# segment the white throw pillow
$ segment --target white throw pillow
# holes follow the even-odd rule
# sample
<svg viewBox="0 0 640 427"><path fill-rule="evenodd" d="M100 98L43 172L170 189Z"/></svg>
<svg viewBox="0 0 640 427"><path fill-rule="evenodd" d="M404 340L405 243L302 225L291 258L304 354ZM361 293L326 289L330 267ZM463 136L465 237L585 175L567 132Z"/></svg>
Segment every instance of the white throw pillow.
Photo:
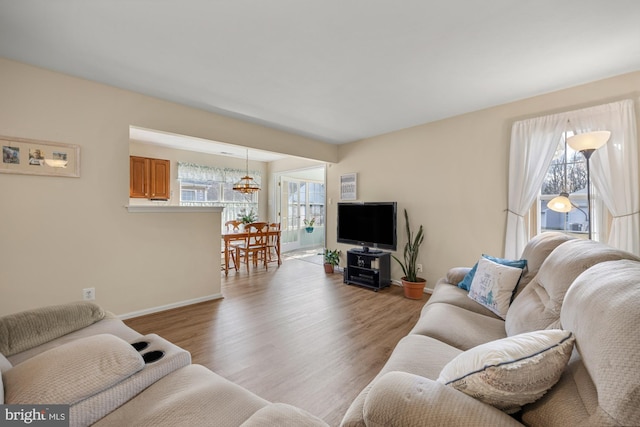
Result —
<svg viewBox="0 0 640 427"><path fill-rule="evenodd" d="M514 291L522 274L523 269L504 265L494 262L485 258L481 258L478 262L478 266L469 290L469 298L481 304L502 318L505 319L511 300Z"/></svg>
<svg viewBox="0 0 640 427"><path fill-rule="evenodd" d="M52 403L73 405L114 386L144 368L145 364L143 358L130 344L118 337L108 334L100 334L71 341L45 351L16 365L3 374L5 404L47 404Z"/></svg>
<svg viewBox="0 0 640 427"><path fill-rule="evenodd" d="M516 412L524 405L533 402L541 397L558 381L570 358L575 339L571 332L557 329L551 329L525 333L479 345L457 356L444 367L437 381L453 387L458 390L508 413Z"/></svg>

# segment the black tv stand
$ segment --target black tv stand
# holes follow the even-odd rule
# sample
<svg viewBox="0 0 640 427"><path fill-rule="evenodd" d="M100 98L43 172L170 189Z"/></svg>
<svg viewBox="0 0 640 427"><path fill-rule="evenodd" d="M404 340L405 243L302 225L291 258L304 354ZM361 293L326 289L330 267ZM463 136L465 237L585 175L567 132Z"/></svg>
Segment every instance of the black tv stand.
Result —
<svg viewBox="0 0 640 427"><path fill-rule="evenodd" d="M390 286L390 253L379 250L371 250L367 251L360 248L355 248L347 251L347 262L344 271L344 282L348 284L353 284L366 287L377 291L385 287Z"/></svg>
<svg viewBox="0 0 640 427"><path fill-rule="evenodd" d="M382 250L376 249L371 248L367 246L363 246L362 248L355 248L351 250L353 251L367 254L368 253L375 254L384 252Z"/></svg>

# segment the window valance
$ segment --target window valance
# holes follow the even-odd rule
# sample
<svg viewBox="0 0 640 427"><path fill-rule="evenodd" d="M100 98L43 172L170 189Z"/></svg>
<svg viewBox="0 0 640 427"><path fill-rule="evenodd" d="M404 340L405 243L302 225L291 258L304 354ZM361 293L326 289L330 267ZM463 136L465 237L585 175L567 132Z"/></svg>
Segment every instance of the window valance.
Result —
<svg viewBox="0 0 640 427"><path fill-rule="evenodd" d="M195 183L200 183L204 184L214 182L234 183L240 180L246 174L246 170L208 166L185 162L178 162L178 179ZM248 174L259 184L261 184L261 172L250 170Z"/></svg>

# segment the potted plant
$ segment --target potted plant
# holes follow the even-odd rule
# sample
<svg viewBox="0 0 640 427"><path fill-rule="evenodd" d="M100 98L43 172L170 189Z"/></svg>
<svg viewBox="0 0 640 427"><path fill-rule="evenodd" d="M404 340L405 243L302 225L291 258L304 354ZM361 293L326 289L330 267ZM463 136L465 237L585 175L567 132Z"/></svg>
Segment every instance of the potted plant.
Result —
<svg viewBox="0 0 640 427"><path fill-rule="evenodd" d="M420 225L418 232L414 235L411 231L408 214L405 208L404 213L406 222L407 242L403 251L404 263L394 255L391 256L399 263L405 276L401 278L403 285L404 293L405 297L412 299L421 299L423 295L426 279L417 277L417 269L416 265L418 257L419 248L423 241L424 237L423 226Z"/></svg>
<svg viewBox="0 0 640 427"><path fill-rule="evenodd" d="M334 267L339 264L339 258L340 250L333 250L325 249L324 256L324 268L326 273L334 273Z"/></svg>
<svg viewBox="0 0 640 427"><path fill-rule="evenodd" d="M257 221L257 214L253 211L253 207L247 214L246 209L243 208L238 215L238 220L242 222L242 224L246 226L246 225Z"/></svg>
<svg viewBox="0 0 640 427"><path fill-rule="evenodd" d="M312 233L314 229L315 219L315 217L314 217L309 220L305 219L304 218L303 222L305 226L305 229L307 233Z"/></svg>

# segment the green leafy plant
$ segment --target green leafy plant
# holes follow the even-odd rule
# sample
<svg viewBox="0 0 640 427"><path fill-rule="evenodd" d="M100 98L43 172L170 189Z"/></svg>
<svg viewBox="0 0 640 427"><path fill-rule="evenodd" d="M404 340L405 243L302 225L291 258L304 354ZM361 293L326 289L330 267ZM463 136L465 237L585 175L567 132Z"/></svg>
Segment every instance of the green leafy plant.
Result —
<svg viewBox="0 0 640 427"><path fill-rule="evenodd" d="M303 222L306 227L313 227L315 223L315 217L314 217L309 220L305 219L304 218Z"/></svg>
<svg viewBox="0 0 640 427"><path fill-rule="evenodd" d="M339 257L340 251L338 250L333 250L325 249L324 256L324 262L325 264L329 264L335 267L339 264Z"/></svg>
<svg viewBox="0 0 640 427"><path fill-rule="evenodd" d="M415 282L424 281L424 279L417 277L417 270L416 265L420 246L423 242L424 236L423 226L421 224L417 233L413 234L411 230L407 211L405 208L404 212L406 223L406 231L408 240L404 248L403 257L405 262L403 262L394 255L391 256L399 263L405 276L404 279L409 282Z"/></svg>
<svg viewBox="0 0 640 427"><path fill-rule="evenodd" d="M257 221L257 214L253 211L253 207L247 214L246 209L241 209L239 214L238 215L238 220L242 222L242 223L246 225Z"/></svg>

